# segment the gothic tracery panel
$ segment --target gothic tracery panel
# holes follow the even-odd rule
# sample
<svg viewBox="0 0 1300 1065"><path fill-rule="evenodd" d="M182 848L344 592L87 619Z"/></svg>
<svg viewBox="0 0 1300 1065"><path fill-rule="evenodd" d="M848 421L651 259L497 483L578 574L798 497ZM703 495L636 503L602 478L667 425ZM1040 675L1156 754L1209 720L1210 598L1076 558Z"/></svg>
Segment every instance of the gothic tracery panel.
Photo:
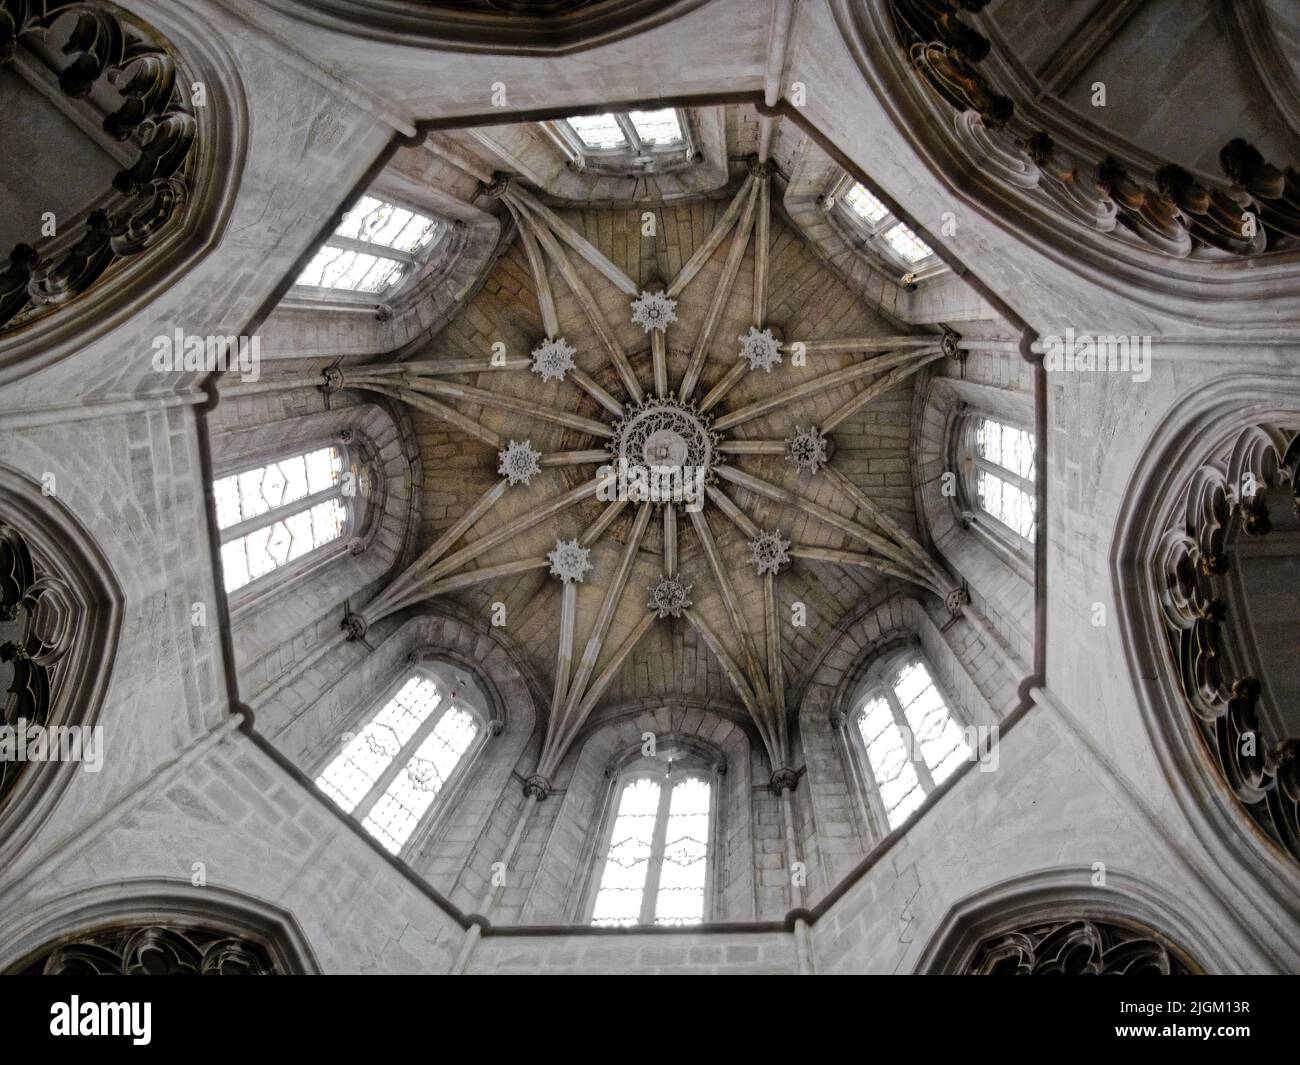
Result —
<svg viewBox="0 0 1300 1065"><path fill-rule="evenodd" d="M22 47L45 41L71 59L56 72L62 94L74 101L98 94L116 98L120 105L102 118L103 129L112 139L132 145L136 161L116 172L111 185L72 230L46 242L18 243L0 269L0 332L29 323L87 291L120 261L137 255L158 242L172 219L191 197L192 159L198 128L190 98L190 86L165 41L109 4L64 0L29 3L24 0L0 0L0 64L13 64ZM59 175L49 174L48 181L56 184Z"/></svg>
<svg viewBox="0 0 1300 1065"><path fill-rule="evenodd" d="M155 924L143 924L84 934L45 951L14 972L19 975L282 975L284 970L268 945L250 937L197 926L186 927Z"/></svg>
<svg viewBox="0 0 1300 1065"><path fill-rule="evenodd" d="M1244 571L1256 568L1248 549L1252 540L1268 536L1283 548L1300 533L1300 433L1263 424L1246 429L1232 444L1230 451L1197 470L1188 483L1180 511L1171 518L1154 565L1167 644L1193 728L1201 736L1227 788L1253 821L1296 862L1300 862L1300 733L1287 679L1263 672L1290 673L1289 665L1265 654L1265 641L1295 650L1294 614L1263 640L1255 638L1250 616L1269 592ZM1294 546L1283 554L1295 558Z"/></svg>
<svg viewBox="0 0 1300 1065"><path fill-rule="evenodd" d="M45 729L53 717L64 678L59 664L72 646L78 630L79 610L73 591L61 577L46 571L44 564L38 562L26 540L16 528L0 520L0 662L8 682L0 725L15 730ZM14 786L27 763L7 749L0 761L0 803Z"/></svg>
<svg viewBox="0 0 1300 1065"><path fill-rule="evenodd" d="M1103 921L1079 919L1031 924L987 938L979 944L970 960L961 970L962 975L1190 975L1194 972L1182 957L1153 935Z"/></svg>

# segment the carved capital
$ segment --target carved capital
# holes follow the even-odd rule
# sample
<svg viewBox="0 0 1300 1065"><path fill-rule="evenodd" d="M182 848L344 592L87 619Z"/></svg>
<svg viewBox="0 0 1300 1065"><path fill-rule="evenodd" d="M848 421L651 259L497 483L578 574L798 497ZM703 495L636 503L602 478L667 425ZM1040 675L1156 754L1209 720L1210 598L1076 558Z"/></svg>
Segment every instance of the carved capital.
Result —
<svg viewBox="0 0 1300 1065"><path fill-rule="evenodd" d="M551 794L552 784L546 777L535 773L526 779L523 786L525 796L535 798L539 801L543 801Z"/></svg>
<svg viewBox="0 0 1300 1065"><path fill-rule="evenodd" d="M778 795L787 790L796 790L800 775L798 771L787 767L775 769L770 780L770 786L773 792Z"/></svg>

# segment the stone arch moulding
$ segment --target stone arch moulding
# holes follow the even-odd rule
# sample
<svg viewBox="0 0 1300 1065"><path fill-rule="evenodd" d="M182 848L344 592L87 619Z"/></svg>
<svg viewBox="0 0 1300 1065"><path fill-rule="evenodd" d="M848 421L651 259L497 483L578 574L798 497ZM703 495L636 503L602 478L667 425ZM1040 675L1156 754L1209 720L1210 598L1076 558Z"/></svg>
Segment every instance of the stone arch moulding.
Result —
<svg viewBox="0 0 1300 1065"><path fill-rule="evenodd" d="M1230 941L1200 915L1189 912L1186 903L1139 877L1114 869L1107 869L1107 888L1091 887L1092 869L1080 866L1034 872L979 890L953 905L939 922L912 971L915 975L965 973L980 951L995 937L1029 928L1078 922L1107 926L1142 941L1152 955L1164 951L1171 963L1193 974L1246 972L1240 959L1227 948Z"/></svg>
<svg viewBox="0 0 1300 1065"><path fill-rule="evenodd" d="M1196 309L1195 320L1204 321L1208 306L1225 301L1272 302L1292 296L1300 254L1293 243L1300 220L1281 202L1286 240L1278 251L1261 257L1214 250L1212 259L1180 258L1178 244L1191 248L1191 230L1208 235L1208 215L1191 214L1180 205L1204 198L1236 207L1237 190L1205 189L1191 174L1175 166L1167 167L1169 193L1146 187L1129 175L1142 168L1137 158L1155 159L1132 145L1127 168L1102 146L1076 149L1089 158L1076 169L1100 171L1077 182L1061 178L1075 162L1048 136L1032 143L1043 161L1036 162L1032 150L1016 146L1008 128L1027 142L1031 125L1021 122L1012 101L990 86L977 63L946 63L952 45L930 44L917 68L900 38L894 15L899 0L831 0L834 16L854 61L891 123L959 202L966 203L1039 254L1130 303L1183 320ZM1224 150L1247 196L1285 183L1283 172L1254 157L1251 146L1236 140ZM1276 314L1260 312L1249 321L1231 324L1276 328ZM1078 140L1069 129L1054 130L1062 144ZM1185 213L1195 221L1189 226L1171 220ZM1231 245L1231 234L1219 232L1214 238ZM997 56L989 56L982 66L995 65ZM1300 313L1290 299L1288 313Z"/></svg>
<svg viewBox="0 0 1300 1065"><path fill-rule="evenodd" d="M71 243L60 239L49 263L42 261L40 247L0 261L0 385L52 365L105 335L173 286L215 247L233 209L245 158L249 125L246 104L234 61L214 29L176 4L150 0L132 0L129 11L113 4L57 0L43 17L29 4L16 39L39 33L58 18L84 17L93 20L94 37L69 69L87 69L90 83L112 76L116 87L132 86L125 108L105 120L107 131L127 137L155 120L161 131L141 137L139 161L122 172L111 211L92 213ZM49 312L10 322L4 307L22 299L30 284L40 287ZM195 82L205 85L206 106L189 107ZM152 53L131 54L128 33L152 46ZM0 39L0 56L17 42ZM68 84L79 92L78 79L64 71ZM176 166L174 157L186 143L184 162ZM176 107L158 101L166 91Z"/></svg>
<svg viewBox="0 0 1300 1065"><path fill-rule="evenodd" d="M108 687L122 623L123 594L108 562L86 530L57 502L44 496L39 486L7 467L0 466L0 621L17 627L0 653L15 665L11 691L0 695L0 723L13 728L19 716L30 724L91 727L97 724ZM0 762L0 839L0 870L6 867L51 815L81 764L62 759L37 762Z"/></svg>
<svg viewBox="0 0 1300 1065"><path fill-rule="evenodd" d="M1142 720L1164 775L1195 835L1225 876L1249 897L1271 900L1258 906L1259 918L1289 942L1282 929L1300 913L1300 862L1247 809L1224 777L1224 768L1201 729L1182 680L1177 655L1169 645L1166 604L1170 583L1158 560L1167 560L1170 517L1186 512L1186 494L1204 467L1250 431L1264 425L1300 426L1300 387L1295 378L1235 375L1215 380L1174 408L1152 435L1122 497L1126 501L1118 516L1111 565L1123 642ZM1227 520L1231 501L1221 507Z"/></svg>
<svg viewBox="0 0 1300 1065"><path fill-rule="evenodd" d="M389 44L420 45L446 51L525 55L562 55L610 43L654 28L702 6L707 0L469 0L416 3L404 0L264 0L274 12L333 31Z"/></svg>
<svg viewBox="0 0 1300 1065"><path fill-rule="evenodd" d="M194 889L187 881L148 878L84 887L49 900L32 911L20 906L9 906L0 927L0 972L22 972L52 950L102 933L136 929L204 930L255 947L268 959L272 973L302 975L319 974L321 970L312 947L296 920L287 912L259 898L213 884Z"/></svg>

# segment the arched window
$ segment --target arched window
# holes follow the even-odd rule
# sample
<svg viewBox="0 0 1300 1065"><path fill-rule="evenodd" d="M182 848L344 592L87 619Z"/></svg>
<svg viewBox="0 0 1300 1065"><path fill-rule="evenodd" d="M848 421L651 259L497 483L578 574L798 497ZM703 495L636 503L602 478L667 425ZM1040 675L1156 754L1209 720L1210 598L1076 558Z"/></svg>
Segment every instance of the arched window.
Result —
<svg viewBox="0 0 1300 1065"><path fill-rule="evenodd" d="M902 274L905 282L918 281L946 270L946 265L936 257L933 249L923 241L881 201L862 184L846 175L838 180L822 201L827 210L836 210L850 231L858 237L863 250L869 249L871 257L892 274Z"/></svg>
<svg viewBox="0 0 1300 1065"><path fill-rule="evenodd" d="M710 919L716 800L716 770L695 754L677 751L639 760L618 775L612 793L611 812L600 857L600 871L590 909L590 923L601 926L697 924Z"/></svg>
<svg viewBox="0 0 1300 1065"><path fill-rule="evenodd" d="M866 767L870 805L880 824L891 830L904 823L929 795L970 757L970 746L948 702L921 656L911 651L897 654L872 667L854 705L850 733L859 758Z"/></svg>
<svg viewBox="0 0 1300 1065"><path fill-rule="evenodd" d="M617 172L638 172L661 171L692 162L696 154L686 113L672 107L652 110L575 116L545 126L575 169L602 169Z"/></svg>
<svg viewBox="0 0 1300 1065"><path fill-rule="evenodd" d="M406 207L371 196L362 196L346 214L336 230L320 248L295 282L296 294L321 297L333 302L361 302L371 306L375 296L391 297L428 262L441 238L450 228L446 222Z"/></svg>
<svg viewBox="0 0 1300 1065"><path fill-rule="evenodd" d="M428 667L416 669L318 776L315 783L339 806L353 817L391 853L398 854L412 837L437 798L467 761L472 748L486 735L480 710L463 696L467 694L465 681L445 677Z"/></svg>
<svg viewBox="0 0 1300 1065"><path fill-rule="evenodd" d="M340 446L328 446L275 461L220 478L213 485L222 544L222 561L227 593L233 592L347 535L353 524L351 497L345 493L345 451Z"/></svg>
<svg viewBox="0 0 1300 1065"><path fill-rule="evenodd" d="M1036 469L1035 443L1032 432L984 415L965 418L958 435L958 463L965 472L964 496L968 509L987 515L994 520L982 526L1022 553L1035 543L1037 520L1035 487ZM978 514L966 513L967 519L978 519Z"/></svg>

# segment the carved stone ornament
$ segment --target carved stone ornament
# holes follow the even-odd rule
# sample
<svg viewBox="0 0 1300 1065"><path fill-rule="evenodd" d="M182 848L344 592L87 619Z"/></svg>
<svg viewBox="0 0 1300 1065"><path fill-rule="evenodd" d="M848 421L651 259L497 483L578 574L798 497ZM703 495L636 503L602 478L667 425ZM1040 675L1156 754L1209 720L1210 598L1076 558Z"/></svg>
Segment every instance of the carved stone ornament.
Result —
<svg viewBox="0 0 1300 1065"><path fill-rule="evenodd" d="M1300 434L1269 425L1251 427L1237 437L1227 459L1203 466L1190 478L1181 507L1163 536L1153 565L1167 641L1192 724L1204 741L1229 791L1254 821L1300 865L1300 736L1295 728L1294 707L1265 705L1260 679L1248 671L1261 665L1250 657L1249 623L1243 615L1249 608L1233 545L1243 538L1266 535L1285 520L1293 536L1300 511ZM1269 501L1288 496L1290 514L1269 513Z"/></svg>
<svg viewBox="0 0 1300 1065"><path fill-rule="evenodd" d="M747 333L739 337L741 345L740 357L748 362L751 370L761 369L769 373L774 366L780 365L782 360L781 345L770 328L759 331L756 327L751 327Z"/></svg>
<svg viewBox="0 0 1300 1065"><path fill-rule="evenodd" d="M198 127L190 104L186 79L179 76L176 60L160 41L148 39L147 31L109 5L78 0L0 0L0 64L14 61L21 40L45 36L61 19L71 19L71 35L61 51L70 59L57 78L62 92L71 98L83 98L107 84L125 100L120 108L103 118L103 129L117 140L130 142L138 151L136 162L114 175L112 201L88 214L71 244L48 256L29 244L18 244L0 267L0 330L28 323L88 290L119 261L135 255L156 243L177 211L189 198L189 167Z"/></svg>
<svg viewBox="0 0 1300 1065"><path fill-rule="evenodd" d="M800 427L796 426L793 434L786 442L786 450L787 458L804 473L815 474L829 462L828 439L817 426Z"/></svg>
<svg viewBox="0 0 1300 1065"><path fill-rule="evenodd" d="M567 372L573 368L575 350L563 337L541 341L533 350L531 370L544 381L556 380L563 381Z"/></svg>
<svg viewBox="0 0 1300 1065"><path fill-rule="evenodd" d="M790 561L789 549L792 543L782 538L779 531L771 532L760 532L759 536L748 542L749 552L748 561L760 576L766 574L778 574Z"/></svg>
<svg viewBox="0 0 1300 1065"><path fill-rule="evenodd" d="M990 937L978 946L969 962L962 970L962 975L1190 975L1191 971L1184 961L1153 935L1113 924L1092 920L1072 920L1031 925Z"/></svg>
<svg viewBox="0 0 1300 1065"><path fill-rule="evenodd" d="M716 467L725 460L718 449L721 438L712 428L712 417L700 413L693 403L684 403L671 396L663 398L650 396L627 406L625 415L613 425L614 435L609 446L613 454L626 470L641 474L648 482L652 482L651 471L655 469L681 471L682 476L700 477L702 484L712 484L716 479Z"/></svg>
<svg viewBox="0 0 1300 1065"><path fill-rule="evenodd" d="M530 484L531 480L540 470L540 453L533 449L529 440L521 441L510 440L506 448L499 451L498 472L505 477L510 485Z"/></svg>
<svg viewBox="0 0 1300 1065"><path fill-rule="evenodd" d="M10 681L0 716L0 724L15 729L21 721L26 729L48 723L58 694L58 665L72 647L78 625L78 605L70 588L60 577L42 572L22 535L15 528L0 520L0 641L0 660L9 664ZM0 758L0 801L13 786L26 764L19 759Z"/></svg>
<svg viewBox="0 0 1300 1065"><path fill-rule="evenodd" d="M632 303L632 321L636 324L641 325L647 334L654 330L664 332L668 325L676 321L676 300L670 298L662 291L649 292L644 290Z"/></svg>
<svg viewBox="0 0 1300 1065"><path fill-rule="evenodd" d="M663 576L650 590L647 606L661 619L669 617L681 617L684 610L688 609L693 605L690 595L693 588L693 584L683 582L680 578Z"/></svg>
<svg viewBox="0 0 1300 1065"><path fill-rule="evenodd" d="M546 777L539 774L534 774L526 779L523 786L525 796L534 797L539 801L546 799L550 794L552 789L551 783Z"/></svg>
<svg viewBox="0 0 1300 1065"><path fill-rule="evenodd" d="M935 93L956 111L954 135L990 176L1046 200L1075 221L1171 257L1247 257L1300 246L1300 172L1268 163L1257 149L1241 138L1229 141L1220 152L1220 164L1231 185L1218 188L1203 184L1183 168L1170 163L1142 176L1136 164L1108 156L1088 162L1058 149L1051 134L1018 117L1013 100L996 89L980 62L990 53L989 41L962 21L961 13L983 10L982 0L889 0L894 26L916 72Z"/></svg>
<svg viewBox="0 0 1300 1065"><path fill-rule="evenodd" d="M367 622L363 616L355 613L348 613L339 625L345 634L348 641L364 640L368 630Z"/></svg>
<svg viewBox="0 0 1300 1065"><path fill-rule="evenodd" d="M770 786L772 791L777 794L787 790L794 791L797 787L800 775L799 771L786 767L775 769L770 779Z"/></svg>
<svg viewBox="0 0 1300 1065"><path fill-rule="evenodd" d="M556 546L547 556L551 564L550 573L566 584L574 582L582 582L586 574L593 568L593 564L589 561L590 549L581 547L576 540L557 541Z"/></svg>
<svg viewBox="0 0 1300 1065"><path fill-rule="evenodd" d="M284 972L274 960L267 946L252 939L208 928L141 925L87 934L51 949L21 968L20 975L280 975Z"/></svg>

